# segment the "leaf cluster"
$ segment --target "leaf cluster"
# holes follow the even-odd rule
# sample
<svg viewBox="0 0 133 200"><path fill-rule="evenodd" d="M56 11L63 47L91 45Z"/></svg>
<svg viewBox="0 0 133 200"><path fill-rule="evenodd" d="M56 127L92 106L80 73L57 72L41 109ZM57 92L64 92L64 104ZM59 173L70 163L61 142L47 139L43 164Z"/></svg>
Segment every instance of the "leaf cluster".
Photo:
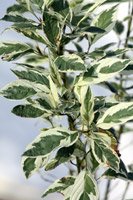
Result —
<svg viewBox="0 0 133 200"><path fill-rule="evenodd" d="M95 179L95 175L98 169L102 167L105 172L99 176L103 177L120 178L128 180L133 180L133 175L126 168L120 157L118 149L118 139L122 133L117 129L133 119L133 102L126 88L121 84L123 80L122 74L127 74L132 67L132 62L126 53L129 51L127 42L125 48L118 48L114 49L114 43L109 43L98 48L94 48L96 42L113 29L119 38L124 30L124 25L116 18L117 4L97 14L97 9L101 8L102 4L110 2L105 0L98 0L93 3L89 3L85 4L83 0L78 1L56 0L16 0L16 3L8 8L6 14L1 20L11 22L11 29L25 36L30 41L26 43L14 42L10 43L6 42L0 44L0 54L5 61L11 61L20 60L12 71L18 79L1 89L0 93L5 97L12 100L23 100L24 103L16 106L12 109L12 113L20 117L33 118L42 118L47 125L47 129L42 129L40 133L31 144L27 147L22 159L23 169L27 178L42 168L47 171L51 170L64 163L68 163L76 165L77 169L71 176L64 177L58 180L47 189L43 195L43 197L53 192L58 192L64 195L64 200L95 200L99 199L99 195L97 183ZM92 86L99 85L105 87L111 92L111 96L96 96L92 91ZM86 48L82 48L82 41L85 41ZM112 81L116 76L119 81Z"/></svg>

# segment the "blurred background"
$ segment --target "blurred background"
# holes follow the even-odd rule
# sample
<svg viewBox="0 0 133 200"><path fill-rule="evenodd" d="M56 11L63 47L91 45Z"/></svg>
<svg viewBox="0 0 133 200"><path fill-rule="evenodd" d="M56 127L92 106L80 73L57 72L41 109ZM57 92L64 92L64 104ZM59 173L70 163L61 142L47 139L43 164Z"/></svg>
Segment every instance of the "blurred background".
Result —
<svg viewBox="0 0 133 200"><path fill-rule="evenodd" d="M50 183L46 180L54 181L56 177L58 178L62 176L67 173L67 169L64 165L59 167L48 175L43 172L33 175L30 179L26 180L21 165L21 156L24 151L26 146L37 136L41 128L42 128L46 125L42 121L38 120L20 118L16 116L11 113L11 109L16 105L16 101L10 101L1 97L0 98L0 200L40 200L42 192L47 188ZM122 155L122 158L126 165L133 163L133 159L132 155L133 149L133 133L126 133L121 139L120 147L120 151ZM10 70L14 65L13 63L4 62L0 59L0 88L11 81L17 78L12 74ZM0 21L0 41L26 41L26 39L12 31L5 31L3 34L2 32L5 28L9 27L9 23L4 22ZM109 200L120 200L121 191L123 190L126 184L123 180L119 185L117 185L117 180L113 182L112 186L115 189L112 191L113 197ZM16 0L0 0L0 17L1 19L4 15L8 6L12 5ZM116 35L112 32L97 42L96 45L99 46L104 43L115 42L117 39ZM119 6L118 15L118 19L121 20L127 15L128 6L127 3L123 3ZM133 199L133 184L131 183L127 194L126 199ZM99 90L99 88L95 87L93 92L97 95L100 95L99 92L105 94L107 91L103 89ZM55 200L56 198L59 200L63 198L60 196L51 195L45 199L48 200ZM101 186L103 193L106 181L103 181Z"/></svg>

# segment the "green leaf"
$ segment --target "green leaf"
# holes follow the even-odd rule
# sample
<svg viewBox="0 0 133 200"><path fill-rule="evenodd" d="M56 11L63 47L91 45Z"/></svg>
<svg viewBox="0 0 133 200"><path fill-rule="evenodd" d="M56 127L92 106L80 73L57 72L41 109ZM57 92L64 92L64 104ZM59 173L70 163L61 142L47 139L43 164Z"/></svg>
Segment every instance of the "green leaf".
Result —
<svg viewBox="0 0 133 200"><path fill-rule="evenodd" d="M13 108L12 113L13 113L18 116L23 117L31 118L35 118L39 117L43 115L45 111L40 109L41 108L38 108L29 104L30 105L18 105Z"/></svg>
<svg viewBox="0 0 133 200"><path fill-rule="evenodd" d="M94 59L98 59L103 58L106 54L104 50L96 50L88 54L88 57Z"/></svg>
<svg viewBox="0 0 133 200"><path fill-rule="evenodd" d="M44 97L40 98L35 100L40 104L40 107L41 105L44 109L48 110L51 110L52 108L49 101L48 97L44 98Z"/></svg>
<svg viewBox="0 0 133 200"><path fill-rule="evenodd" d="M39 83L43 85L43 84L47 86L49 89L50 85L49 87L49 81L47 77L46 78L45 74L32 70L28 70L26 72L26 70L24 71L12 70L14 74L20 78L20 79L29 80L29 81Z"/></svg>
<svg viewBox="0 0 133 200"><path fill-rule="evenodd" d="M54 16L45 10L44 9L43 19L44 23L43 28L45 35L46 33L47 38L53 45L57 45L58 42L60 38L60 29L58 19Z"/></svg>
<svg viewBox="0 0 133 200"><path fill-rule="evenodd" d="M27 22L35 22L33 20L29 20L26 18L20 15L15 14L17 15L13 14L7 14L9 15L5 15L1 20L11 22L15 22L19 23L24 22L22 23Z"/></svg>
<svg viewBox="0 0 133 200"><path fill-rule="evenodd" d="M75 143L77 140L79 136L77 132L78 131L72 131L59 127L51 129L44 131L42 130L40 134L32 143L28 148L27 146L27 151L22 155L25 156L34 157L41 156L46 156L48 155L55 150L61 147L68 147Z"/></svg>
<svg viewBox="0 0 133 200"><path fill-rule="evenodd" d="M101 135L99 135L98 133L94 135L90 141L91 143L91 147L93 155L99 164L104 164L106 166L110 167L112 169L117 171L119 168L119 164L120 160L116 152L110 147L112 146L109 146L108 142L110 141L110 137L106 135L106 140L101 137Z"/></svg>
<svg viewBox="0 0 133 200"><path fill-rule="evenodd" d="M23 56L26 54L33 53L33 50L29 45L20 43L3 43L1 44L0 45L0 55L2 55L3 60L10 61L14 60Z"/></svg>
<svg viewBox="0 0 133 200"><path fill-rule="evenodd" d="M29 46L25 44L19 43L2 43L0 46L0 55L7 54L14 52L23 51L29 49Z"/></svg>
<svg viewBox="0 0 133 200"><path fill-rule="evenodd" d="M25 9L27 8L22 5L19 4L15 4L13 5L9 7L8 6L7 13L7 14L11 13L15 14L13 13L19 13L17 14L21 13L24 13L28 11L29 10Z"/></svg>
<svg viewBox="0 0 133 200"><path fill-rule="evenodd" d="M49 46L49 43L45 37L44 37L39 33L37 33L39 32L31 29L26 30L23 28L21 28L13 26L11 27L19 33L21 33L25 36L35 41L37 41Z"/></svg>
<svg viewBox="0 0 133 200"><path fill-rule="evenodd" d="M130 60L126 59L122 59L124 60L117 58L105 58L98 62L99 66L97 67L96 72L99 73L99 77L100 75L103 76L105 75L106 77L109 73L109 77L111 75L115 75L115 73L121 72L127 65L128 63L129 65Z"/></svg>
<svg viewBox="0 0 133 200"><path fill-rule="evenodd" d="M23 22L21 23L15 23L10 27L13 29L19 32L23 32L22 33L24 32L25 34L26 31L33 32L34 36L35 35L37 34L35 34L37 30L41 30L41 25L36 24L36 23L27 22ZM37 40L39 40L35 38L35 36L33 37ZM30 35L32 35L31 33ZM28 38L28 35L27 36Z"/></svg>
<svg viewBox="0 0 133 200"><path fill-rule="evenodd" d="M49 194L56 192L63 194L66 188L68 188L72 185L74 184L75 178L76 177L68 176L66 177L64 177L54 182L44 193L42 197L43 197L43 198Z"/></svg>
<svg viewBox="0 0 133 200"><path fill-rule="evenodd" d="M106 31L106 33L112 30L115 24L116 20L116 6L113 7L107 10L101 12L101 14L97 16L94 20L91 25L94 26L98 27ZM97 35L94 39L93 43L97 41L97 40L103 36L103 34L99 35Z"/></svg>
<svg viewBox="0 0 133 200"><path fill-rule="evenodd" d="M103 129L108 129L117 125L125 123L128 121L133 119L133 102L123 102L121 103L120 103L116 105L111 107L107 110L105 112L103 116L98 120L97 125L99 127Z"/></svg>
<svg viewBox="0 0 133 200"><path fill-rule="evenodd" d="M82 86L80 90L80 100L81 106L80 110L82 121L83 124L89 126L92 122L94 118L94 114L93 110L94 104L94 98L92 94L91 90L89 86Z"/></svg>
<svg viewBox="0 0 133 200"><path fill-rule="evenodd" d="M23 170L25 173L26 178L28 178L33 175L33 174L39 170L39 168L43 167L44 163L45 165L46 159L45 157L29 158L31 157L23 157L22 161L23 169Z"/></svg>
<svg viewBox="0 0 133 200"><path fill-rule="evenodd" d="M51 55L49 55L50 69L50 73L52 78L57 85L58 86L62 86L63 82L60 74L56 65L55 64Z"/></svg>
<svg viewBox="0 0 133 200"><path fill-rule="evenodd" d="M20 99L24 99L31 96L35 95L37 92L31 87L27 84L27 85L21 82L15 82L11 84L9 84L1 90L1 94L5 97L9 99L14 99L18 100Z"/></svg>
<svg viewBox="0 0 133 200"><path fill-rule="evenodd" d="M36 7L40 9L38 10L42 10L42 9L44 2L44 0L32 0L32 3L36 6L38 6Z"/></svg>
<svg viewBox="0 0 133 200"><path fill-rule="evenodd" d="M129 0L107 0L106 3L113 3L111 2L118 3L125 2L129 2Z"/></svg>
<svg viewBox="0 0 133 200"><path fill-rule="evenodd" d="M132 181L133 179L133 173L129 172L127 172L127 170L122 160L120 160L120 164L119 169L117 172L111 169L109 169L101 176L109 177L107 178L114 179L119 178L120 179L128 181Z"/></svg>
<svg viewBox="0 0 133 200"><path fill-rule="evenodd" d="M122 22L120 21L116 21L116 23L114 27L115 32L120 35L122 34L124 30L124 26Z"/></svg>
<svg viewBox="0 0 133 200"><path fill-rule="evenodd" d="M65 55L57 57L57 60L56 58L55 63L59 71L63 72L67 72L80 71L84 71L85 69L85 65L83 60L78 56L74 54L70 54L72 55Z"/></svg>
<svg viewBox="0 0 133 200"><path fill-rule="evenodd" d="M133 70L133 64L129 64L125 69L125 70L129 70L129 71Z"/></svg>
<svg viewBox="0 0 133 200"><path fill-rule="evenodd" d="M111 50L110 50L106 52L106 56L104 57L107 57L118 56L127 52L129 50L127 49L118 49L113 51Z"/></svg>
<svg viewBox="0 0 133 200"><path fill-rule="evenodd" d="M30 0L16 0L19 4L24 6L27 10L31 11L31 9Z"/></svg>
<svg viewBox="0 0 133 200"><path fill-rule="evenodd" d="M86 19L89 17L90 13L94 11L94 10L105 2L107 1L105 0L96 0L94 4L88 9L87 10L87 11L84 15L82 19L78 22L77 27ZM99 28L100 28L100 27L99 26Z"/></svg>
<svg viewBox="0 0 133 200"><path fill-rule="evenodd" d="M74 183L74 185L73 185L65 191L65 199L68 200L66 199L72 200L70 199L75 200L98 200L99 196L99 194L97 184L93 177L89 171L83 171L81 172L80 172L76 179Z"/></svg>
<svg viewBox="0 0 133 200"><path fill-rule="evenodd" d="M115 45L117 43L113 42L111 43L110 43L103 45L99 48L96 48L96 50L106 50L111 47Z"/></svg>
<svg viewBox="0 0 133 200"><path fill-rule="evenodd" d="M122 161L121 159L120 161L119 170L117 172L111 169L109 169L106 171L105 172L102 176L107 176L109 178L117 178L115 177L119 178L122 178L123 179L127 178L128 173L126 168L123 162Z"/></svg>
<svg viewBox="0 0 133 200"><path fill-rule="evenodd" d="M60 13L65 19L66 17L69 13L69 5L67 1L68 0L55 0L57 1L53 0L51 4L51 6L55 12Z"/></svg>
<svg viewBox="0 0 133 200"><path fill-rule="evenodd" d="M75 46L78 52L83 52L83 49L82 48L78 43L74 42L73 43Z"/></svg>
<svg viewBox="0 0 133 200"><path fill-rule="evenodd" d="M47 170L51 170L55 168L61 164L66 162L71 159L71 155L73 154L74 150L74 145L69 147L64 147L58 150L57 154L56 154L55 158L54 158L48 162L48 163L45 167L46 172Z"/></svg>
<svg viewBox="0 0 133 200"><path fill-rule="evenodd" d="M101 28L107 31L113 28L111 27L113 26L112 23L114 24L116 17L116 6L113 7L107 10L101 12L100 15L97 16L92 23L93 24L97 27Z"/></svg>
<svg viewBox="0 0 133 200"><path fill-rule="evenodd" d="M87 164L87 170L88 168L91 172L92 173L94 174L99 166L99 161L98 163L92 152L91 151L87 154L86 158Z"/></svg>
<svg viewBox="0 0 133 200"><path fill-rule="evenodd" d="M131 61L127 59L111 58L107 58L103 59L100 59L102 60L93 63L91 67L92 68L89 68L87 72L86 72L82 75L81 76L75 86L89 85L94 84L95 84L106 81L107 80L118 74L120 72L125 69L130 62Z"/></svg>
<svg viewBox="0 0 133 200"><path fill-rule="evenodd" d="M105 33L105 30L101 28L94 26L89 26L91 27L87 27L80 29L85 32L96 33L94 34L99 33Z"/></svg>
<svg viewBox="0 0 133 200"><path fill-rule="evenodd" d="M59 105L60 101L58 93L58 90L55 84L50 76L49 77L49 81L51 94L53 101L53 105L55 108Z"/></svg>

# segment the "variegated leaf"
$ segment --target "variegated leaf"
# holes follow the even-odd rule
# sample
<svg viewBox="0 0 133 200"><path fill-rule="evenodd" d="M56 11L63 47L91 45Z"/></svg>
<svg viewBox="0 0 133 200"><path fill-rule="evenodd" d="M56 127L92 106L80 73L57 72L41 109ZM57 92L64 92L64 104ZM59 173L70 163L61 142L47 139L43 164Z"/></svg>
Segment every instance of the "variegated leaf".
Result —
<svg viewBox="0 0 133 200"><path fill-rule="evenodd" d="M87 166L87 170L88 168L91 172L92 173L94 174L99 166L100 165L99 162L98 163L92 152L91 150L87 155L86 158Z"/></svg>
<svg viewBox="0 0 133 200"><path fill-rule="evenodd" d="M106 170L102 176L103 177L107 177L111 179L119 178L120 179L127 180L131 180L129 178L129 174L127 170L125 165L121 159L120 161L119 170L117 171L115 171L111 169L108 169L107 172Z"/></svg>
<svg viewBox="0 0 133 200"><path fill-rule="evenodd" d="M52 101L53 103L53 105L55 108L59 105L60 101L58 91L56 86L51 77L49 75L49 81L51 94L52 98L50 99L54 101Z"/></svg>
<svg viewBox="0 0 133 200"><path fill-rule="evenodd" d="M42 130L39 136L28 146L26 151L23 156L34 157L42 156L46 156L50 154L53 151L61 147L68 147L75 143L77 140L79 136L77 131L72 131L59 127L51 129L44 131Z"/></svg>
<svg viewBox="0 0 133 200"><path fill-rule="evenodd" d="M83 171L81 172L80 172L76 179L74 183L74 185L70 186L67 190L66 188L65 195L65 200L94 200L98 200L99 196L99 194L97 184L94 178L89 171Z"/></svg>
<svg viewBox="0 0 133 200"><path fill-rule="evenodd" d="M68 18L69 14L70 14L69 11L69 4L67 0L55 0L57 1L53 0L52 1L51 6L56 13L58 13L64 17L62 18L66 18L64 19Z"/></svg>
<svg viewBox="0 0 133 200"><path fill-rule="evenodd" d="M109 139L111 143L111 138L108 138L107 140L107 135L105 139L104 140L103 135L101 138L101 135L97 133L92 136L91 137L90 144L91 142L91 147L93 155L99 164L100 164L110 167L112 169L117 171L119 168L119 164L120 160L115 150L113 149L112 148L110 144L109 146Z"/></svg>
<svg viewBox="0 0 133 200"><path fill-rule="evenodd" d="M46 111L41 109L36 106L38 105L34 106L36 105L33 106L29 104L25 104L27 105L19 105L15 106L12 110L12 114L13 113L18 116L23 117L32 118L36 118L42 116Z"/></svg>
<svg viewBox="0 0 133 200"><path fill-rule="evenodd" d="M98 120L97 125L99 127L103 129L108 129L117 125L122 124L128 121L133 119L133 102L123 102L121 103L120 103L116 105L111 107L107 110L105 112L103 116Z"/></svg>
<svg viewBox="0 0 133 200"><path fill-rule="evenodd" d="M32 0L33 3L36 7L37 5L37 9L38 8L41 10L44 3L44 0Z"/></svg>
<svg viewBox="0 0 133 200"><path fill-rule="evenodd" d="M61 148L58 150L56 155L55 158L52 159L46 164L45 169L46 171L51 170L55 168L61 164L67 162L72 158L72 154L74 153L74 145L73 145L69 147L65 147Z"/></svg>
<svg viewBox="0 0 133 200"><path fill-rule="evenodd" d="M28 9L26 10L31 10L30 1L31 0L15 0L21 5L22 5Z"/></svg>
<svg viewBox="0 0 133 200"><path fill-rule="evenodd" d="M60 39L60 27L58 19L57 21L57 16L53 16L47 9L45 9L43 15L43 21L44 21L43 25L43 29L46 36L49 41L52 45L58 45L58 43Z"/></svg>
<svg viewBox="0 0 133 200"><path fill-rule="evenodd" d="M21 23L27 22L31 22L31 23L35 21L31 20L28 20L28 19L24 17L19 14L17 14L13 13L15 14L11 13L6 15L0 20L11 22L19 23L23 22Z"/></svg>
<svg viewBox="0 0 133 200"><path fill-rule="evenodd" d="M51 99L49 97L48 93L47 95L43 96L45 95L41 96L40 94L40 98L36 99L36 102L39 103L39 104L42 108L46 110L51 111L53 107L52 108Z"/></svg>
<svg viewBox="0 0 133 200"><path fill-rule="evenodd" d="M31 176L41 168L44 166L46 161L47 161L47 157L43 157L39 156L41 157L38 156L37 158L25 157L22 158L22 162L23 170L27 179L28 178Z"/></svg>
<svg viewBox="0 0 133 200"><path fill-rule="evenodd" d="M59 56L55 61L55 63L59 71L63 72L67 72L80 71L85 71L85 65L83 60L78 56L74 54L70 54L72 55L67 55Z"/></svg>
<svg viewBox="0 0 133 200"><path fill-rule="evenodd" d="M82 19L78 22L77 26L79 26L81 22L85 20L85 19L89 17L90 13L94 11L94 10L105 2L107 1L105 0L96 0L94 4L94 5L91 6L87 11Z"/></svg>
<svg viewBox="0 0 133 200"><path fill-rule="evenodd" d="M14 99L18 100L22 99L35 95L37 92L31 85L26 82L16 81L10 84L8 84L8 85L1 89L0 93L5 97L9 99Z"/></svg>
<svg viewBox="0 0 133 200"><path fill-rule="evenodd" d="M66 189L67 188L68 188L72 185L74 184L75 178L76 177L68 176L66 177L64 177L54 182L44 193L42 197L44 197L48 195L49 194L56 192L63 194Z"/></svg>
<svg viewBox="0 0 133 200"><path fill-rule="evenodd" d="M50 85L49 87L49 81L45 74L44 74L41 72L39 72L31 70L26 70L28 71L24 70L22 72L22 70L20 71L16 70L12 70L14 74L20 78L20 79L29 80L29 81L38 83L43 85L43 84L47 86L49 89Z"/></svg>
<svg viewBox="0 0 133 200"><path fill-rule="evenodd" d="M86 72L81 76L76 84L76 86L88 85L95 84L106 81L107 80L118 74L120 72L126 68L126 67L130 62L130 60L126 59L112 58L106 58L92 64L92 67Z"/></svg>
<svg viewBox="0 0 133 200"><path fill-rule="evenodd" d="M57 67L54 62L53 60L55 59L50 55L49 55L50 69L50 74L55 83L59 86L62 86L63 82L60 74Z"/></svg>
<svg viewBox="0 0 133 200"><path fill-rule="evenodd" d="M83 124L89 126L92 122L94 118L94 114L93 110L94 104L94 98L92 94L91 90L89 86L82 86L80 90L80 100L81 106L80 110L82 121Z"/></svg>
<svg viewBox="0 0 133 200"><path fill-rule="evenodd" d="M100 15L97 16L94 20L93 22L92 20L92 26L95 26L100 28L106 31L105 33L99 34L97 34L93 41L93 43L95 42L104 35L108 33L107 32L111 31L113 28L115 24L117 18L116 16L117 12L116 8L117 8L115 5L114 7L110 8L107 10L101 12Z"/></svg>
<svg viewBox="0 0 133 200"><path fill-rule="evenodd" d="M18 13L18 14L27 12L29 10L25 9L27 8L22 5L16 4L13 5L9 7L8 7L7 11L8 15L10 13Z"/></svg>
<svg viewBox="0 0 133 200"><path fill-rule="evenodd" d="M20 43L3 43L1 44L0 45L0 56L2 56L3 60L9 61L14 60L23 56L26 54L33 53L33 50L29 45Z"/></svg>
<svg viewBox="0 0 133 200"><path fill-rule="evenodd" d="M41 34L36 30L32 30L32 28L30 29L25 29L22 27L17 26L13 25L11 28L18 32L19 33L20 33L27 37L28 38L32 39L33 40L44 44L50 46L50 44L48 40Z"/></svg>

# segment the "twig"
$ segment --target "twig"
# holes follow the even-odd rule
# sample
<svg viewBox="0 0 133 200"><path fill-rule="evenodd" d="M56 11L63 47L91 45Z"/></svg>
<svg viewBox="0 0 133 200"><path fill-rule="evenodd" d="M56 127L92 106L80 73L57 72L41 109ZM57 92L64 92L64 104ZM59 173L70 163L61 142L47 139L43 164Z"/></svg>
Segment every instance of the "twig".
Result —
<svg viewBox="0 0 133 200"><path fill-rule="evenodd" d="M54 125L52 119L48 118L48 120L50 123L52 127L53 129L54 127Z"/></svg>
<svg viewBox="0 0 133 200"><path fill-rule="evenodd" d="M70 159L70 163L75 166L77 167L77 164L73 163L72 159L71 161Z"/></svg>
<svg viewBox="0 0 133 200"><path fill-rule="evenodd" d="M130 182L128 182L122 196L122 199L120 200L125 200L126 195L128 191L130 184Z"/></svg>
<svg viewBox="0 0 133 200"><path fill-rule="evenodd" d="M123 89L128 90L133 89L133 84L132 86L126 87Z"/></svg>
<svg viewBox="0 0 133 200"><path fill-rule="evenodd" d="M111 182L109 179L107 182L106 190L105 193L104 200L108 200L109 196L109 194Z"/></svg>
<svg viewBox="0 0 133 200"><path fill-rule="evenodd" d="M38 171L38 173L41 179L46 182L53 183L54 180L48 179L44 177L40 171Z"/></svg>

